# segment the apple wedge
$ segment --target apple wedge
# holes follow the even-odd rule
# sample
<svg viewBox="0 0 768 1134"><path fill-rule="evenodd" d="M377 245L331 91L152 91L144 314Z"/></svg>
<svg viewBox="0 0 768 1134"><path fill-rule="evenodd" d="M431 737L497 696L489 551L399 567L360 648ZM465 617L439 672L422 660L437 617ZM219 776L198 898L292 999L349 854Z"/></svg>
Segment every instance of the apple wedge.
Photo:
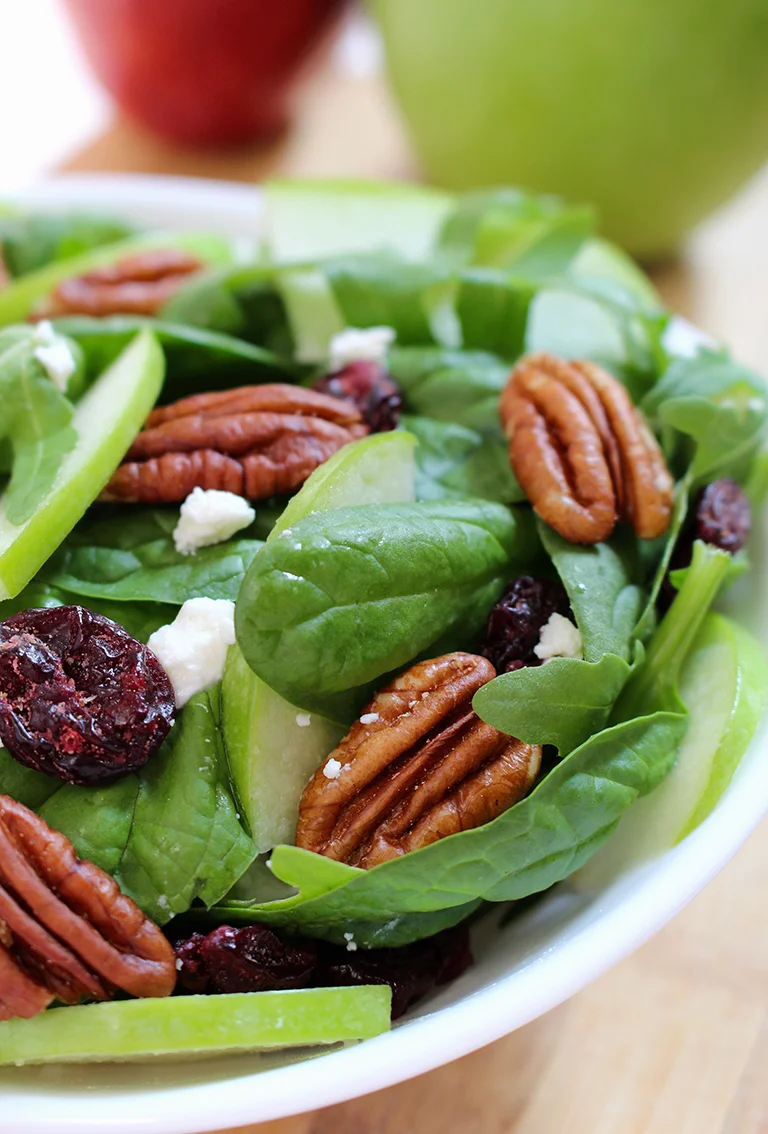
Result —
<svg viewBox="0 0 768 1134"><path fill-rule="evenodd" d="M36 1063L142 1061L161 1056L183 1057L333 1044L369 1038L389 1030L391 994L389 986L361 986L353 987L119 1001L49 1010L31 1019L14 1019L0 1023L0 1066Z"/></svg>
<svg viewBox="0 0 768 1134"><path fill-rule="evenodd" d="M4 497L0 495L0 601L14 597L31 580L100 493L119 464L156 400L163 383L165 367L163 352L155 337L149 331L142 331L100 377L77 405L72 424L78 435L78 442L62 463L54 483L29 519L21 525L11 524L6 515Z"/></svg>

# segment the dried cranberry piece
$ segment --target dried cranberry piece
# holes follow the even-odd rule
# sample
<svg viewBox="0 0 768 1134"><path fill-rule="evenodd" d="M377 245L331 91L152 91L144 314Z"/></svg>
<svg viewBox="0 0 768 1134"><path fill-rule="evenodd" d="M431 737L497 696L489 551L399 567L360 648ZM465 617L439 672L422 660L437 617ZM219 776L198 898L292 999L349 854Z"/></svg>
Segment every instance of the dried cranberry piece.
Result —
<svg viewBox="0 0 768 1134"><path fill-rule="evenodd" d="M144 766L165 739L174 722L175 700L170 678L152 653L113 621L77 606L26 610L0 624L0 740L19 763L69 782L85 786L110 783Z"/></svg>
<svg viewBox="0 0 768 1134"><path fill-rule="evenodd" d="M707 485L700 494L695 508L695 537L732 554L743 548L749 536L751 525L751 511L749 502L742 488L731 478L722 478Z"/></svg>
<svg viewBox="0 0 768 1134"><path fill-rule="evenodd" d="M397 427L402 406L402 395L398 386L386 370L376 361L360 360L350 363L342 369L321 378L314 383L313 388L320 392L352 402L357 408L372 432L391 431Z"/></svg>
<svg viewBox="0 0 768 1134"><path fill-rule="evenodd" d="M185 991L196 992L204 991L227 993L283 990L308 987L316 963L317 947L310 941L284 942L266 925L256 924L238 929L228 926L218 927L206 936L196 933L176 945L176 954L181 963L178 986Z"/></svg>
<svg viewBox="0 0 768 1134"><path fill-rule="evenodd" d="M554 612L571 618L571 610L567 595L561 583L545 579L523 576L510 583L488 616L485 633L485 644L480 652L494 664L497 672L508 672L528 666L540 665L542 661L532 652L539 642L541 630Z"/></svg>
<svg viewBox="0 0 768 1134"><path fill-rule="evenodd" d="M457 978L472 962L468 929L464 924L406 946L349 952L337 946L322 945L315 977L315 984L322 987L375 984L389 984L392 990L392 1019L399 1018L434 986L446 983Z"/></svg>

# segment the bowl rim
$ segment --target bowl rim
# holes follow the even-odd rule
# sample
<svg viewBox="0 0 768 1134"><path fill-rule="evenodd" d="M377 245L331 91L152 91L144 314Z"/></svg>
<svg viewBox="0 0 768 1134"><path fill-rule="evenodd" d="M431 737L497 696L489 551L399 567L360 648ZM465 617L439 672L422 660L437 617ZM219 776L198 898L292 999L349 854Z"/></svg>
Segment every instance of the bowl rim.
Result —
<svg viewBox="0 0 768 1134"><path fill-rule="evenodd" d="M517 970L458 1001L401 1024L388 1034L302 1062L207 1083L139 1091L114 1090L58 1093L48 1081L40 1090L0 1091L4 1134L99 1134L106 1128L117 1134L189 1134L271 1120L321 1108L375 1091L441 1066L490 1043L559 1005L650 938L704 887L740 847L768 810L768 759L753 758L768 747L768 721L764 718L736 777L709 817L679 845L632 873L626 895L589 919L576 917L564 940L539 953ZM261 208L260 189L251 185L152 175L64 175L6 195L3 199L36 208L96 207L125 213L138 219L163 213L176 228L191 214L211 219L196 221L235 236L245 225L257 230ZM689 323L675 319L675 325L694 342L698 334Z"/></svg>

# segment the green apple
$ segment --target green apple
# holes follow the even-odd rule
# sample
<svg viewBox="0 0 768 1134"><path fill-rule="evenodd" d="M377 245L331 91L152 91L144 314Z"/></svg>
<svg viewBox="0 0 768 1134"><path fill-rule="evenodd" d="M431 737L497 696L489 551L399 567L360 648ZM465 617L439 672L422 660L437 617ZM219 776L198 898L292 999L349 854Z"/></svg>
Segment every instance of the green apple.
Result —
<svg viewBox="0 0 768 1134"><path fill-rule="evenodd" d="M4 499L0 495L0 601L14 597L30 581L101 492L122 459L158 397L163 382L165 367L163 352L155 337L148 331L142 331L102 375L78 403L71 422L79 439L61 464L55 481L30 518L21 525L12 524L6 517Z"/></svg>
<svg viewBox="0 0 768 1134"><path fill-rule="evenodd" d="M597 204L604 231L639 256L650 257L670 251L686 231L738 188L768 157L768 15L765 0L431 0L372 0L384 37L390 77L427 175L438 184L456 189L510 183Z"/></svg>
<svg viewBox="0 0 768 1134"><path fill-rule="evenodd" d="M0 1023L0 1065L22 1065L31 1063L140 1061L162 1056L207 1055L357 1041L389 1030L391 991L388 986L360 986L356 987L134 1000L51 1009L31 1019L14 1019Z"/></svg>
<svg viewBox="0 0 768 1134"><path fill-rule="evenodd" d="M657 789L637 802L622 819L615 835L578 873L575 880L580 887L600 886L626 869L669 849L691 832L710 813L729 783L763 714L768 693L768 667L762 647L742 626L718 614L708 614L682 670L678 690L689 714L689 726L681 745L675 767Z"/></svg>
<svg viewBox="0 0 768 1134"><path fill-rule="evenodd" d="M37 302L45 297L63 280L115 262L124 257L155 248L176 248L187 252L212 266L231 264L234 256L231 242L217 235L195 232L167 234L159 233L133 237L115 244L101 246L65 260L59 260L20 277L0 292L0 326L24 321Z"/></svg>
<svg viewBox="0 0 768 1134"><path fill-rule="evenodd" d="M316 714L305 713L282 698L251 671L237 644L229 649L222 687L222 727L230 768L241 808L259 853L294 841L300 796L310 777L342 737L344 729ZM381 433L344 447L311 475L298 494L290 501L268 539L280 538L280 533L310 513L363 504L409 502L415 498L414 452L415 438L406 432Z"/></svg>

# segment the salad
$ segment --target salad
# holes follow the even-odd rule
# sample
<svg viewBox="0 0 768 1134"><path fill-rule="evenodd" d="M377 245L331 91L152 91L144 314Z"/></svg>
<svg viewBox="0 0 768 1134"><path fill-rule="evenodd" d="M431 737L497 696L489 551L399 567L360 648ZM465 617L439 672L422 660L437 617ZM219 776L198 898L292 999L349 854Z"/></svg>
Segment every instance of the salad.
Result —
<svg viewBox="0 0 768 1134"><path fill-rule="evenodd" d="M764 711L768 666L749 630L712 608L749 567L747 539L768 485L766 381L668 316L647 279L621 251L596 235L592 211L508 188L457 197L398 185L284 182L267 187L263 242L248 248L208 233L149 232L99 215L0 214L0 1063L114 1059L345 1043L373 1036L472 963L469 926L505 902L508 913L574 874L668 848L701 823L728 784Z"/></svg>

